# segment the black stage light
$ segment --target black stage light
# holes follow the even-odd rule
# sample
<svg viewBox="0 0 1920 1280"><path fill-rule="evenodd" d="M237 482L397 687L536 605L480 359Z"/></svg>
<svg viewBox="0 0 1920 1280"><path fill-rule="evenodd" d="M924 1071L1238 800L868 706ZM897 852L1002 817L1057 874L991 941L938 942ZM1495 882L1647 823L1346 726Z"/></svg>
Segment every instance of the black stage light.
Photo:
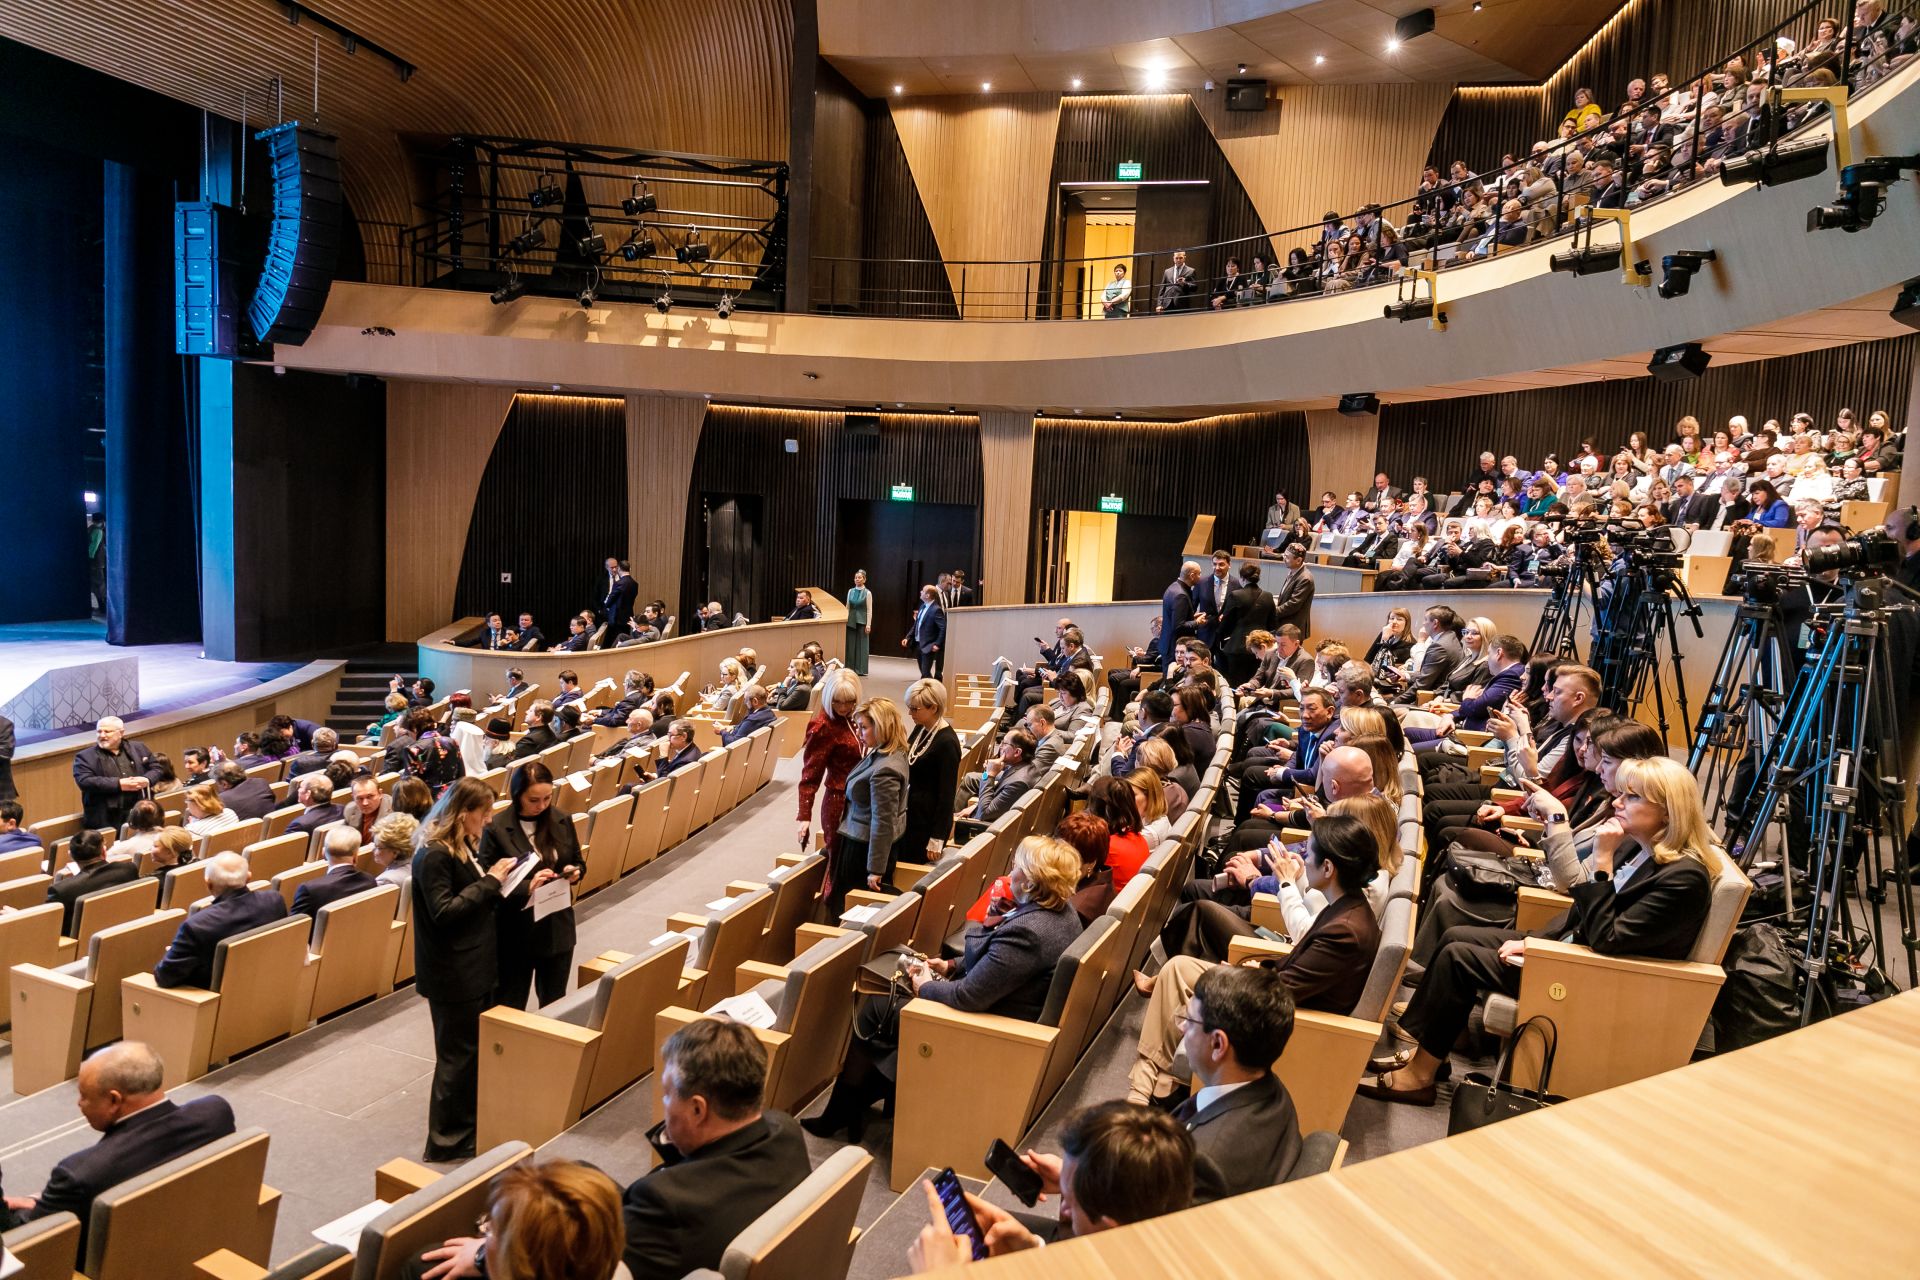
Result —
<svg viewBox="0 0 1920 1280"><path fill-rule="evenodd" d="M1669 299L1685 295L1688 291L1692 277L1705 262L1717 261L1717 251L1709 249L1701 251L1683 251L1662 257L1663 279L1656 288L1660 298Z"/></svg>
<svg viewBox="0 0 1920 1280"><path fill-rule="evenodd" d="M492 305L504 305L513 301L527 293L527 284L515 274L509 273L504 283L489 294Z"/></svg>
<svg viewBox="0 0 1920 1280"><path fill-rule="evenodd" d="M618 251L621 257L628 262L635 262L655 254L656 246L652 238L636 228L621 245Z"/></svg>
<svg viewBox="0 0 1920 1280"><path fill-rule="evenodd" d="M1384 305L1383 312L1384 317L1395 319L1402 323L1424 319L1430 319L1434 313L1434 304L1431 298L1411 300L1403 300Z"/></svg>
<svg viewBox="0 0 1920 1280"><path fill-rule="evenodd" d="M670 312L673 305L670 283L655 299L654 304L656 311L664 315Z"/></svg>
<svg viewBox="0 0 1920 1280"><path fill-rule="evenodd" d="M704 243L691 241L677 247L675 255L678 262L685 264L696 264L708 262L710 255L710 247Z"/></svg>
<svg viewBox="0 0 1920 1280"><path fill-rule="evenodd" d="M560 206L564 201L564 193L560 185L547 177L529 193L528 199L531 207L540 208Z"/></svg>
<svg viewBox="0 0 1920 1280"><path fill-rule="evenodd" d="M1341 397L1338 406L1338 412L1350 416L1361 416L1374 415L1378 413L1380 405L1377 395L1370 393L1348 393Z"/></svg>
<svg viewBox="0 0 1920 1280"><path fill-rule="evenodd" d="M606 241L603 234L590 230L576 240L576 249L581 257L596 261L606 255Z"/></svg>
<svg viewBox="0 0 1920 1280"><path fill-rule="evenodd" d="M1890 314L1895 321L1910 328L1920 329L1920 278L1916 278L1905 285L1896 300Z"/></svg>
<svg viewBox="0 0 1920 1280"><path fill-rule="evenodd" d="M582 309L588 309L594 306L597 294L598 279L583 286L575 295L575 300Z"/></svg>
<svg viewBox="0 0 1920 1280"><path fill-rule="evenodd" d="M657 200L650 190L641 190L647 185L644 180L636 177L633 181L632 193L622 201L622 209L627 216L635 217L654 212L657 208Z"/></svg>
<svg viewBox="0 0 1920 1280"><path fill-rule="evenodd" d="M1719 173L1724 185L1737 186L1756 181L1769 187L1782 185L1816 175L1826 170L1828 142L1821 138L1776 146L1766 150L1752 150L1724 162Z"/></svg>
<svg viewBox="0 0 1920 1280"><path fill-rule="evenodd" d="M1872 157L1845 167L1842 171L1834 203L1813 208L1807 215L1807 230L1838 229L1853 233L1868 228L1885 208L1887 186L1898 181L1902 168L1911 168L1920 157Z"/></svg>
<svg viewBox="0 0 1920 1280"><path fill-rule="evenodd" d="M717 317L721 320L729 319L735 307L735 299L731 294L723 292L716 306Z"/></svg>
<svg viewBox="0 0 1920 1280"><path fill-rule="evenodd" d="M1600 274L1619 269L1623 251L1619 245L1607 246L1590 246L1551 256L1549 263L1552 272L1570 272L1577 276Z"/></svg>
<svg viewBox="0 0 1920 1280"><path fill-rule="evenodd" d="M523 255L543 245L545 239L544 224L537 222L530 222L528 226L508 243L507 251L512 254Z"/></svg>
<svg viewBox="0 0 1920 1280"><path fill-rule="evenodd" d="M1686 343L1655 350L1648 366L1648 371L1657 381L1679 381L1699 378L1709 365L1710 355L1697 343Z"/></svg>

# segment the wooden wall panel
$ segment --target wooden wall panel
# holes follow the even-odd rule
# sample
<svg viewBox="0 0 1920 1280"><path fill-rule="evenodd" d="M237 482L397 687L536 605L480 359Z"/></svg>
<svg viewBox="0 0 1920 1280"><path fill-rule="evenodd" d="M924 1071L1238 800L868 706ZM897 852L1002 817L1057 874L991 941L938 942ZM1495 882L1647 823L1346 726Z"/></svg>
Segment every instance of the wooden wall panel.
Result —
<svg viewBox="0 0 1920 1280"><path fill-rule="evenodd" d="M659 395L626 396L625 411L628 551L641 602L657 598L673 602L680 587L689 487L708 404L700 399Z"/></svg>
<svg viewBox="0 0 1920 1280"><path fill-rule="evenodd" d="M1309 491L1288 496L1305 511L1315 507L1322 491L1332 490L1341 497L1351 490L1365 491L1371 485L1381 420L1377 415L1347 416L1332 410L1311 410L1304 414L1311 459L1311 486ZM1410 477L1395 475L1394 482L1404 489Z"/></svg>
<svg viewBox="0 0 1920 1280"><path fill-rule="evenodd" d="M1446 84L1284 85L1277 90L1278 103L1261 113L1228 112L1221 92L1195 95L1192 99L1270 232L1313 226L1328 208L1350 213L1369 201L1385 204L1412 195L1419 182L1419 171L1452 93ZM1275 245L1281 251L1312 238L1301 234Z"/></svg>
<svg viewBox="0 0 1920 1280"><path fill-rule="evenodd" d="M927 98L892 104L893 119L942 256L951 264L966 260L1030 260L1040 257L1049 197L1047 184L1059 119L1060 94L1036 93L983 98ZM1022 267L965 269L949 264L948 275L955 294L968 293L961 306L967 315L1028 316L1038 282Z"/></svg>
<svg viewBox="0 0 1920 1280"><path fill-rule="evenodd" d="M387 469L390 518L386 568L386 640L409 643L451 621L456 583L471 515L484 471L514 395L510 387L390 380L387 395Z"/></svg>
<svg viewBox="0 0 1920 1280"><path fill-rule="evenodd" d="M348 55L336 37L288 24L281 8L254 0L213 0L188 6L153 0L26 0L0 7L0 34L233 119L241 117L243 90L251 94L250 125L274 121L268 82L281 77L288 118L311 118L316 33L321 76L318 126L340 135L345 191L367 239L369 278L393 282L397 230L420 220L408 139L468 132L769 159L788 155L791 0L739 0L691 8L674 0L581 0L561 13L537 14L510 0L473 0L454 11L428 0L336 0L322 7L329 17L416 64L418 71L404 84L388 62L368 54Z"/></svg>
<svg viewBox="0 0 1920 1280"><path fill-rule="evenodd" d="M980 416L980 442L984 491L980 604L1019 604L1025 599L1029 543L1033 522L1031 502L1035 453L1035 419L1029 412L986 410Z"/></svg>

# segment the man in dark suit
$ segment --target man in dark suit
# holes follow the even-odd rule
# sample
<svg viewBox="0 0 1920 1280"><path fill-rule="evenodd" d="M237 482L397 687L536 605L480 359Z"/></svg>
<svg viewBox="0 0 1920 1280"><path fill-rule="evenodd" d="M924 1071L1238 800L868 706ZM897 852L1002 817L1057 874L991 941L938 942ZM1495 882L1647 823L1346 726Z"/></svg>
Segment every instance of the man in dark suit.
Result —
<svg viewBox="0 0 1920 1280"><path fill-rule="evenodd" d="M348 797L342 804L342 821L357 837L362 845L372 843L372 827L383 817L392 812L391 798L380 790L377 779L369 772L362 771L351 778Z"/></svg>
<svg viewBox="0 0 1920 1280"><path fill-rule="evenodd" d="M235 761L223 761L213 770L223 806L233 812L242 821L263 817L278 806L271 787L265 779L251 776Z"/></svg>
<svg viewBox="0 0 1920 1280"><path fill-rule="evenodd" d="M22 828L26 812L16 798L0 799L0 854L17 852L28 849L44 849L44 844L40 837Z"/></svg>
<svg viewBox="0 0 1920 1280"><path fill-rule="evenodd" d="M1275 593L1275 625L1293 624L1298 627L1303 637L1312 637L1311 611L1316 585L1312 574L1306 567L1306 553L1304 547L1297 543L1288 547L1284 555L1285 574Z"/></svg>
<svg viewBox="0 0 1920 1280"><path fill-rule="evenodd" d="M325 774L308 774L296 784L299 803L305 806L304 812L294 817L283 834L310 833L324 826L340 821L343 815L342 807L333 802L333 783Z"/></svg>
<svg viewBox="0 0 1920 1280"><path fill-rule="evenodd" d="M146 1043L123 1041L98 1050L80 1065L77 1081L79 1109L90 1126L102 1135L95 1144L58 1162L39 1197L7 1198L5 1217L20 1223L64 1212L77 1216L80 1226L76 1265L85 1261L92 1206L98 1196L121 1183L235 1132L234 1114L226 1100L211 1094L179 1105L165 1098L162 1060Z"/></svg>
<svg viewBox="0 0 1920 1280"><path fill-rule="evenodd" d="M1296 679L1304 683L1312 677L1315 666L1314 656L1305 649L1303 632L1294 624L1282 624L1273 629L1276 639L1276 646L1281 666L1292 673Z"/></svg>
<svg viewBox="0 0 1920 1280"><path fill-rule="evenodd" d="M555 651L572 652L586 651L590 647L591 633L585 622L577 617L569 620L569 636L555 647Z"/></svg>
<svg viewBox="0 0 1920 1280"><path fill-rule="evenodd" d="M1373 487L1363 495L1362 507L1369 512L1391 512L1392 504L1405 496L1402 490L1392 484L1388 475L1381 471L1374 476Z"/></svg>
<svg viewBox="0 0 1920 1280"><path fill-rule="evenodd" d="M713 631L727 628L731 621L718 601L711 601L697 611L701 631Z"/></svg>
<svg viewBox="0 0 1920 1280"><path fill-rule="evenodd" d="M664 776L696 764L704 754L694 742L692 723L685 719L676 719L669 725L666 736L671 755L659 765L656 776Z"/></svg>
<svg viewBox="0 0 1920 1280"><path fill-rule="evenodd" d="M338 735L335 730L323 727L316 730L310 750L289 759L284 769L284 777L289 780L308 774L324 770L330 762L332 756L338 749Z"/></svg>
<svg viewBox="0 0 1920 1280"><path fill-rule="evenodd" d="M1023 729L1013 729L1003 737L997 756L988 760L982 772L976 776L976 788L961 816L988 825L1008 810L1037 781L1038 771L1033 763L1037 748L1036 740Z"/></svg>
<svg viewBox="0 0 1920 1280"><path fill-rule="evenodd" d="M1194 1203L1206 1203L1284 1182L1299 1157L1302 1143L1295 1107L1282 1082L1271 1072L1292 1033L1295 1007L1286 982L1273 969L1218 965L1199 975L1185 1013L1182 1046L1201 1088L1173 1110L1173 1118L1187 1127L1196 1145Z"/></svg>
<svg viewBox="0 0 1920 1280"><path fill-rule="evenodd" d="M1197 562L1184 562L1180 573L1163 594L1160 642L1162 657L1160 668L1164 676L1170 668L1175 641L1184 636L1192 636L1195 632L1196 605L1194 591L1203 571Z"/></svg>
<svg viewBox="0 0 1920 1280"><path fill-rule="evenodd" d="M628 562L610 556L605 562L608 573L608 587L602 606L606 619L608 636L616 635L624 630L631 615L638 591L638 584L630 575Z"/></svg>
<svg viewBox="0 0 1920 1280"><path fill-rule="evenodd" d="M1711 523L1719 508L1719 500L1711 494L1697 492L1694 477L1682 474L1674 480L1675 496L1667 505L1665 514L1669 523L1682 526L1703 527Z"/></svg>
<svg viewBox="0 0 1920 1280"><path fill-rule="evenodd" d="M1251 678L1259 663L1247 644L1248 635L1255 630L1271 631L1278 623L1274 597L1260 586L1261 565L1249 562L1240 571L1240 584L1228 596L1217 630L1224 674L1230 683L1240 686Z"/></svg>
<svg viewBox="0 0 1920 1280"><path fill-rule="evenodd" d="M523 611L519 615L518 620L516 648L521 651L535 651L546 648L546 639L543 632L536 626L532 613Z"/></svg>
<svg viewBox="0 0 1920 1280"><path fill-rule="evenodd" d="M674 1280L699 1269L717 1267L730 1241L812 1172L804 1137L791 1115L762 1109L767 1056L748 1027L726 1020L702 1019L675 1032L661 1049L662 1118L655 1144L665 1162L627 1187L624 1196L626 1235L624 1262L635 1280Z"/></svg>
<svg viewBox="0 0 1920 1280"><path fill-rule="evenodd" d="M352 828L340 826L328 832L325 843L325 857L328 868L324 875L298 886L290 910L295 914L304 914L317 919L322 908L347 897L379 887L379 881L359 870L355 863L362 844Z"/></svg>
<svg viewBox="0 0 1920 1280"><path fill-rule="evenodd" d="M15 750L15 729L13 721L0 714L0 800L11 800L17 798L18 793L12 775L12 761Z"/></svg>
<svg viewBox="0 0 1920 1280"><path fill-rule="evenodd" d="M380 772L387 773L404 772L407 766L408 750L433 724L432 716L423 711L409 711L402 716L396 734L383 753Z"/></svg>
<svg viewBox="0 0 1920 1280"><path fill-rule="evenodd" d="M1211 649L1217 649L1222 632L1220 626L1230 596L1237 587L1231 572L1231 557L1226 551L1216 551L1211 558L1211 574L1200 581L1193 590L1197 613L1206 615L1206 622L1196 620L1194 635Z"/></svg>
<svg viewBox="0 0 1920 1280"><path fill-rule="evenodd" d="M767 692L762 686L756 684L748 686L742 695L748 710L739 723L721 732L720 737L723 746L728 746L749 736L761 728L771 724L775 721L776 715L767 705Z"/></svg>
<svg viewBox="0 0 1920 1280"><path fill-rule="evenodd" d="M1155 307L1156 313L1166 313L1184 310L1187 299L1194 289L1195 271L1188 263L1185 250L1175 251L1172 265L1164 271Z"/></svg>
<svg viewBox="0 0 1920 1280"><path fill-rule="evenodd" d="M47 889L47 902L59 902L63 908L63 935L70 937L76 936L77 901L83 895L127 883L139 878L138 867L132 862L108 862L105 858L105 843L98 831L88 828L75 834L69 846L69 854L78 869L76 873L56 878Z"/></svg>
<svg viewBox="0 0 1920 1280"><path fill-rule="evenodd" d="M922 587L920 605L914 617L909 634L901 642L903 648L911 648L916 656L921 678L933 678L945 643L946 613L940 608L936 588L929 584Z"/></svg>
<svg viewBox="0 0 1920 1280"><path fill-rule="evenodd" d="M82 821L89 828L121 827L132 805L149 793L162 774L151 753L141 742L126 739L124 722L118 717L101 718L96 727L96 744L77 752L72 762L72 775L82 797Z"/></svg>
<svg viewBox="0 0 1920 1280"><path fill-rule="evenodd" d="M556 675L560 686L560 691L552 700L556 709L567 704L583 700L585 692L581 691L578 674L571 669L564 669Z"/></svg>
<svg viewBox="0 0 1920 1280"><path fill-rule="evenodd" d="M484 626L473 640L466 646L491 651L510 649L518 647L507 639L510 633L504 627L502 615L497 612L489 612L486 617Z"/></svg>
<svg viewBox="0 0 1920 1280"><path fill-rule="evenodd" d="M535 755L557 744L560 739L554 727L555 713L552 703L542 699L530 704L526 716L527 730L509 752L493 752L486 757L486 764L489 769L501 767Z"/></svg>
<svg viewBox="0 0 1920 1280"><path fill-rule="evenodd" d="M226 938L284 918L289 914L286 902L276 890L248 891L249 867L243 855L229 852L217 855L207 863L206 884L215 901L183 919L167 952L154 970L155 983L162 988L186 987L207 988L211 984L217 945Z"/></svg>
<svg viewBox="0 0 1920 1280"><path fill-rule="evenodd" d="M1460 638L1462 621L1457 613L1448 606L1436 605L1424 611L1423 626L1429 642L1420 667L1415 671L1404 696L1406 701L1413 702L1416 691L1440 689L1445 685L1448 675L1463 660L1464 652Z"/></svg>

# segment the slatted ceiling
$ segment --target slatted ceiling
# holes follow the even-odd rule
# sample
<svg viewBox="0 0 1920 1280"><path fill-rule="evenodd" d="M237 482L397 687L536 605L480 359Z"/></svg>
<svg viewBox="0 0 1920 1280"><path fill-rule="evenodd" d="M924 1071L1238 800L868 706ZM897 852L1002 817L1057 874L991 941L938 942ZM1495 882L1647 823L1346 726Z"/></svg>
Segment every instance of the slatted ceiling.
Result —
<svg viewBox="0 0 1920 1280"><path fill-rule="evenodd" d="M1464 479L1480 449L1513 455L1533 466L1550 450L1564 460L1589 435L1603 448L1620 445L1631 430L1641 429L1663 444L1680 416L1692 413L1709 432L1738 412L1756 423L1805 410L1821 423L1830 423L1840 407L1852 407L1862 419L1872 409L1886 409L1897 423L1908 415L1920 345L1920 334L1772 359L1713 365L1696 381L1665 383L1648 378L1383 406L1376 466L1395 477L1427 474L1441 490Z"/></svg>
<svg viewBox="0 0 1920 1280"><path fill-rule="evenodd" d="M453 620L453 600L470 517L480 481L514 395L510 387L455 383L434 383L392 379L387 384L387 481L390 499L386 573L386 640L409 643Z"/></svg>
<svg viewBox="0 0 1920 1280"><path fill-rule="evenodd" d="M388 62L364 53L349 57L331 34L321 33L321 127L340 135L347 198L361 224L417 224L415 170L403 138L430 139L464 131L756 158L781 158L788 154L788 89L792 18L789 0L734 0L695 11L669 0L586 0L554 14L536 13L508 0L471 0L454 11L422 0L342 0L325 8L330 16L420 67L405 85ZM0 7L1 35L237 120L244 88L253 97L249 124L272 123L268 80L282 76L289 116L310 115L314 30L289 27L280 8L263 0L206 0L192 5L149 0L23 0ZM377 278L391 254L370 245L369 261ZM698 40L699 57L687 56L687 40Z"/></svg>
<svg viewBox="0 0 1920 1280"><path fill-rule="evenodd" d="M638 600L675 600L680 588L689 487L708 403L700 398L634 394L625 398L624 415L626 491L626 554L639 589Z"/></svg>
<svg viewBox="0 0 1920 1280"><path fill-rule="evenodd" d="M995 95L987 106L979 99L942 98L890 104L899 139L919 189L931 229L948 263L966 260L1030 260L1040 257L1048 208L1047 172L1059 119L1060 95L1049 93ZM1014 300L1039 285L1024 267L964 269L949 265L947 275L957 295L964 285L975 294L965 305L967 311L1003 315Z"/></svg>
<svg viewBox="0 0 1920 1280"><path fill-rule="evenodd" d="M1279 104L1259 113L1228 112L1221 93L1195 95L1193 100L1268 229L1280 230L1311 225L1329 208L1350 211L1369 201L1388 201L1415 191L1421 165L1451 93L1444 84L1286 86L1279 90ZM1283 254L1289 245L1274 245Z"/></svg>

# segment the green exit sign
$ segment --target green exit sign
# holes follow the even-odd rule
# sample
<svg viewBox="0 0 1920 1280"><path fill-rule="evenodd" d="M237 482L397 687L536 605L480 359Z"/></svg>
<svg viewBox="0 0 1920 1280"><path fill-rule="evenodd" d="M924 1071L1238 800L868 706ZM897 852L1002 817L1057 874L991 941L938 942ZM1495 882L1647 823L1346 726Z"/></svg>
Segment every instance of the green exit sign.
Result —
<svg viewBox="0 0 1920 1280"><path fill-rule="evenodd" d="M1121 514L1124 510L1124 499L1117 495L1104 495L1099 500L1099 510L1103 513Z"/></svg>
<svg viewBox="0 0 1920 1280"><path fill-rule="evenodd" d="M1118 162L1116 172L1116 179L1120 181L1141 181L1143 174L1143 165L1138 161Z"/></svg>
<svg viewBox="0 0 1920 1280"><path fill-rule="evenodd" d="M915 491L913 485L895 484L891 486L890 494L891 500L901 502L910 502L914 500Z"/></svg>

